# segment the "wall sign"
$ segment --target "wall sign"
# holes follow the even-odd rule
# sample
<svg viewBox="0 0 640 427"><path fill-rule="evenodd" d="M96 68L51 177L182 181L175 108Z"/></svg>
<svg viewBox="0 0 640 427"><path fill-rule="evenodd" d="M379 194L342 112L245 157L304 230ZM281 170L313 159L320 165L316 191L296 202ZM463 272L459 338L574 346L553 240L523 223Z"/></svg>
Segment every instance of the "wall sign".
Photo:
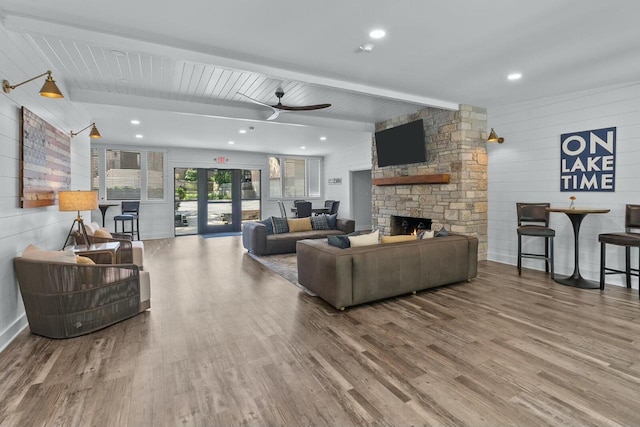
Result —
<svg viewBox="0 0 640 427"><path fill-rule="evenodd" d="M615 161L616 127L561 134L561 161L560 188L562 192L598 191L615 192Z"/></svg>
<svg viewBox="0 0 640 427"><path fill-rule="evenodd" d="M328 185L342 185L342 178L329 178L328 181Z"/></svg>

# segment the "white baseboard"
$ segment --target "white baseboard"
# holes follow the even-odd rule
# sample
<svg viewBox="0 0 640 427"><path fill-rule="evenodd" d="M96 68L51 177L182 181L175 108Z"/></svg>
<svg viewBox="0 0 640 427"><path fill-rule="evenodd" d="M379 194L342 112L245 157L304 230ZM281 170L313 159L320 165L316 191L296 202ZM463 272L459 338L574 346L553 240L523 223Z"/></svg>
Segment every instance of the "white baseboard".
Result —
<svg viewBox="0 0 640 427"><path fill-rule="evenodd" d="M26 314L21 314L23 315L18 318L6 329L0 334L0 353L16 338L18 334L22 332L28 325Z"/></svg>

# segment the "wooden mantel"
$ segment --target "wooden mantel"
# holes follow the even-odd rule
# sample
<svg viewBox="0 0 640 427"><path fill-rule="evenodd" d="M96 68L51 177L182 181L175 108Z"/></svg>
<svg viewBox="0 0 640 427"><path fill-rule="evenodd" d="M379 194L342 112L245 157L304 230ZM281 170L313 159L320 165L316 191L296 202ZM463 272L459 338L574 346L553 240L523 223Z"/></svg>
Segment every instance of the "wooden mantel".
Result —
<svg viewBox="0 0 640 427"><path fill-rule="evenodd" d="M372 184L378 186L401 185L428 184L446 184L450 182L450 174L423 174L425 175L402 176L372 179Z"/></svg>

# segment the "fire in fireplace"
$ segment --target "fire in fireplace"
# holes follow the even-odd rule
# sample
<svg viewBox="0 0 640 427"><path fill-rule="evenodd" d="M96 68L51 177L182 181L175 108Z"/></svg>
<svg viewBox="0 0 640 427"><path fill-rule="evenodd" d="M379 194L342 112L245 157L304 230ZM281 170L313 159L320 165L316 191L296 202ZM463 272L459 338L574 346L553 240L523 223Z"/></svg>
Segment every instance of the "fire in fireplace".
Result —
<svg viewBox="0 0 640 427"><path fill-rule="evenodd" d="M391 223L391 235L408 234L419 233L424 230L431 230L432 220L428 218L420 218L401 216L391 215L390 219Z"/></svg>

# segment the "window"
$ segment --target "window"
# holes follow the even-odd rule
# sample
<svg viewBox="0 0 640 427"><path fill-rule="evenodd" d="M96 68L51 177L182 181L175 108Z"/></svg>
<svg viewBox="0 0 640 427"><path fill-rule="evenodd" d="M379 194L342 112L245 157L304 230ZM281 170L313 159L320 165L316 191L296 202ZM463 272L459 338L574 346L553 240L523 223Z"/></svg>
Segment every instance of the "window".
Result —
<svg viewBox="0 0 640 427"><path fill-rule="evenodd" d="M317 158L300 158L278 157L269 157L269 171L270 193L270 198L287 198L320 197L320 169L321 161Z"/></svg>
<svg viewBox="0 0 640 427"><path fill-rule="evenodd" d="M106 186L107 199L112 200L140 200L141 192L141 157L139 152L133 152L117 150L106 150L106 178L105 182Z"/></svg>
<svg viewBox="0 0 640 427"><path fill-rule="evenodd" d="M126 151L114 149L94 148L91 151L91 189L99 191L100 197L109 200L164 200L165 194L164 185L165 152Z"/></svg>

